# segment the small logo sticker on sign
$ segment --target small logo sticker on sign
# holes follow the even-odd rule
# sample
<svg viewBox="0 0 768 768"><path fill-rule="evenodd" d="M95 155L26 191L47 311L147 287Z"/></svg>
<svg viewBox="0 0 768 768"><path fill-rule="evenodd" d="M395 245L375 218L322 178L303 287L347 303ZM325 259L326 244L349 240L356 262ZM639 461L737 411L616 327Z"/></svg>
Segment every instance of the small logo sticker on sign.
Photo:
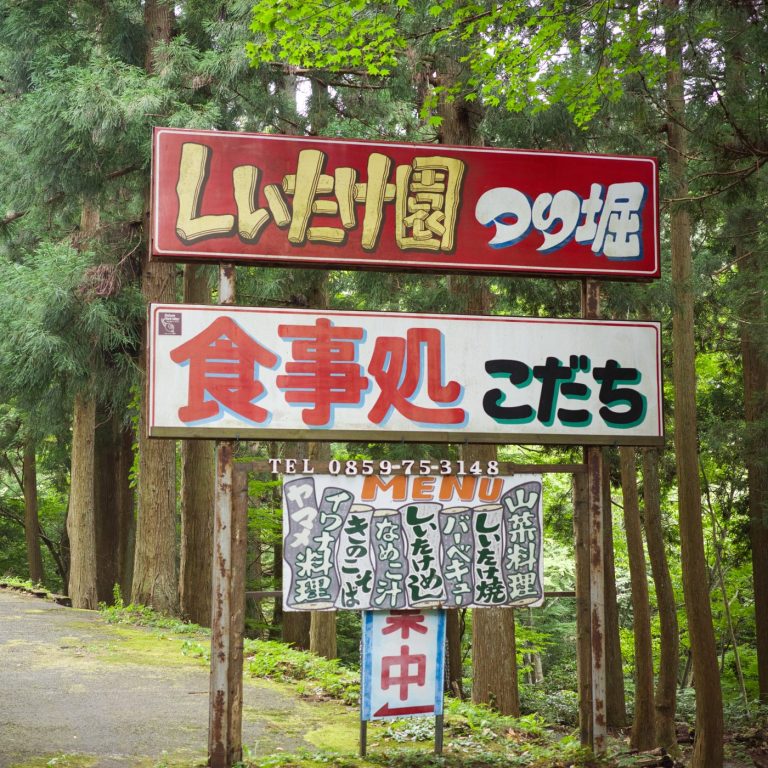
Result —
<svg viewBox="0 0 768 768"><path fill-rule="evenodd" d="M158 331L159 335L181 335L182 323L181 314L176 312L161 312L158 316Z"/></svg>

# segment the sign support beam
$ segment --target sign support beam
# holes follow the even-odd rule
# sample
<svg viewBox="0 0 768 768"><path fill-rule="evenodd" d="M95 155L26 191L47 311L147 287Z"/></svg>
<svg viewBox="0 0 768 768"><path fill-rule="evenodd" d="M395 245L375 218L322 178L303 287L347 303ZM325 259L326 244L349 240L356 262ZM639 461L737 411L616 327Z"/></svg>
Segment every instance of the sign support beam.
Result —
<svg viewBox="0 0 768 768"><path fill-rule="evenodd" d="M589 529L590 579L591 681L592 705L592 744L595 754L602 754L606 751L607 733L606 698L604 572L603 529L603 502L602 493L604 468L601 448L588 445L585 449L585 463L587 467L587 482ZM582 312L585 319L598 319L600 314L599 305L599 282L587 279L582 282Z"/></svg>
<svg viewBox="0 0 768 768"><path fill-rule="evenodd" d="M592 731L593 722L592 711L592 694L591 683L592 655L590 610L591 604L590 581L590 566L588 484L586 470L573 475L574 492L573 496L574 536L576 571L575 597L577 636L577 660L579 707L579 724L580 744L591 748L593 744ZM582 469L587 470L587 465L581 464Z"/></svg>
<svg viewBox="0 0 768 768"><path fill-rule="evenodd" d="M214 540L213 544L211 650L209 730L208 754L210 768L229 768L242 759L242 679L245 594L245 572L247 521L247 471L236 471L233 460L235 441L218 441L217 446L217 457L214 505ZM220 265L219 300L221 304L234 304L235 296L234 268L230 265Z"/></svg>

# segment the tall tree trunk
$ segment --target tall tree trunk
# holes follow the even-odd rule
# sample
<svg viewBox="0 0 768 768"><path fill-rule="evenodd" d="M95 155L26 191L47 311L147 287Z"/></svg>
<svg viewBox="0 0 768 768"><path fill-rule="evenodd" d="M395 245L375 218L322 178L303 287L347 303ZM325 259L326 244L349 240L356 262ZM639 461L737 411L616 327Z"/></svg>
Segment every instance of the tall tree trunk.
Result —
<svg viewBox="0 0 768 768"><path fill-rule="evenodd" d="M309 649L314 653L325 658L332 659L337 657L336 619L336 611L312 611L310 621ZM328 271L315 271L310 274L310 282L307 292L307 303L309 308L322 309L327 309L329 304L328 289ZM314 462L328 462L331 457L330 443L326 442L310 442L307 447L309 459ZM317 95L318 84L313 84L313 109L310 114L315 116L315 110L321 110L327 107L327 94Z"/></svg>
<svg viewBox="0 0 768 768"><path fill-rule="evenodd" d="M73 607L95 609L97 605L96 539L94 504L94 439L96 423L96 406L94 398L85 392L81 392L75 397L72 434L71 481L67 527L70 549L69 592Z"/></svg>
<svg viewBox="0 0 768 768"><path fill-rule="evenodd" d="M573 503L573 518L575 565L577 670L578 686L579 728L580 742L582 746L590 746L593 742L592 688L592 674L590 552L589 491L587 473L574 474Z"/></svg>
<svg viewBox="0 0 768 768"><path fill-rule="evenodd" d="M300 650L309 650L310 644L311 618L311 612L307 611L284 611L282 614L282 641Z"/></svg>
<svg viewBox="0 0 768 768"><path fill-rule="evenodd" d="M183 440L181 444L181 531L179 590L181 615L202 626L210 626L211 618L214 493L216 469L215 442L208 440ZM210 304L210 287L204 267L188 264L184 270L184 302L196 304Z"/></svg>
<svg viewBox="0 0 768 768"><path fill-rule="evenodd" d="M447 689L459 699L464 699L463 681L463 660L461 650L462 633L461 628L461 619L459 609L445 609L446 621L447 672Z"/></svg>
<svg viewBox="0 0 768 768"><path fill-rule="evenodd" d="M68 531L71 501L71 499L65 514L65 518L61 527L60 533L61 541L61 570L62 588L65 595L69 596L69 577L71 562L71 555L69 535Z"/></svg>
<svg viewBox="0 0 768 768"><path fill-rule="evenodd" d="M675 721L676 707L677 677L679 661L679 639L675 597L665 549L662 523L658 469L659 456L657 449L643 449L643 477L644 523L648 552L655 589L660 625L660 659L655 695L655 727L657 744L676 756L680 751L677 741Z"/></svg>
<svg viewBox="0 0 768 768"><path fill-rule="evenodd" d="M679 521L683 583L696 689L696 740L691 764L692 768L721 768L723 761L723 725L722 696L717 660L717 653L709 597L709 578L705 554L701 509L701 491L698 471L694 333L692 269L691 224L688 206L687 154L682 48L683 30L674 17L681 12L679 0L664 0L664 7L668 14L665 36L666 52L669 64L666 82L666 103L668 114L668 158L670 191L674 201L671 206L671 240L673 295L673 381L675 393L675 442L679 499Z"/></svg>
<svg viewBox="0 0 768 768"><path fill-rule="evenodd" d="M310 637L311 615L309 611L283 611L281 607L277 612L276 618L282 616L282 636L283 642L290 644L299 649L309 650L310 644ZM281 113L279 117L283 122L285 134L292 135L298 135L298 117L296 113L296 76L285 74L282 78L280 91L281 101ZM276 582L282 587L282 559L283 545L280 541L275 548L275 556ZM294 452L295 458L308 458L308 448L306 443L296 443Z"/></svg>
<svg viewBox="0 0 768 768"><path fill-rule="evenodd" d="M44 577L40 540L38 535L39 527L36 465L36 448L34 440L28 437L24 443L22 474L25 516L25 533L27 557L30 582L37 584L43 583Z"/></svg>
<svg viewBox="0 0 768 768"><path fill-rule="evenodd" d="M632 748L642 751L655 747L653 676L653 663L649 596L641 527L636 475L635 450L629 447L620 447L621 474L624 506L624 518L630 574L633 623L635 670L635 702L630 744Z"/></svg>
<svg viewBox="0 0 768 768"><path fill-rule="evenodd" d="M515 612L512 607L474 608L472 614L472 701L489 705L504 715L519 716L520 706L516 657ZM462 457L465 462L497 460L497 450L495 445L470 444L463 446Z"/></svg>
<svg viewBox="0 0 768 768"><path fill-rule="evenodd" d="M96 402L88 384L77 393L74 401L71 454L71 481L69 506L66 524L70 551L69 578L69 592L73 607L94 609L98 606L97 583L95 502L95 452ZM82 207L80 229L83 242L95 237L100 221L99 208L86 201Z"/></svg>
<svg viewBox="0 0 768 768"><path fill-rule="evenodd" d="M532 648L526 655L527 661L530 665L529 680L529 684L538 684L544 681L543 669L541 655L536 649ZM525 610L525 622L529 630L533 631L534 627L534 614L533 609L529 608Z"/></svg>
<svg viewBox="0 0 768 768"><path fill-rule="evenodd" d="M470 102L460 98L452 99L443 94L438 105L438 113L444 119L439 127L438 140L440 144L461 145L481 145L482 143L478 128L482 115L482 106L477 102ZM455 58L445 58L439 63L440 70L438 77L440 84L450 87L460 78L462 65Z"/></svg>
<svg viewBox="0 0 768 768"><path fill-rule="evenodd" d="M502 607L498 608L473 608L472 661L473 672L472 687L472 702L488 704L502 714L516 717L520 715L515 637L515 613L513 608ZM478 460L478 455L473 451L471 457L465 460Z"/></svg>
<svg viewBox="0 0 768 768"><path fill-rule="evenodd" d="M311 611L283 611L277 612L282 616L282 641L301 650L310 650ZM281 590L283 585L282 574L283 550L283 541L279 541L275 547L275 579L277 588ZM300 460L309 457L307 442L299 442L294 444L294 457Z"/></svg>
<svg viewBox="0 0 768 768"><path fill-rule="evenodd" d="M332 659L337 657L336 618L336 611L312 611L310 619L309 647L312 652L325 658ZM312 79L308 115L312 134L321 135L327 130L331 108L328 86ZM307 307L314 309L327 309L329 305L328 288L328 272L324 270L309 273L309 285L307 291ZM322 462L330 460L331 454L329 442L309 442L308 447L308 455L311 460Z"/></svg>
<svg viewBox="0 0 768 768"><path fill-rule="evenodd" d="M135 537L135 524L134 493L131 484L131 471L133 464L133 431L130 426L118 424L117 464L116 468L117 480L117 495L116 500L119 535L118 548L119 570L119 583L122 598L129 599L132 592L132 583Z"/></svg>
<svg viewBox="0 0 768 768"><path fill-rule="evenodd" d="M765 450L768 428L768 348L765 342L768 323L765 295L766 276L758 254L758 219L751 199L743 202L745 209L735 221L734 262L739 265L744 301L741 312L741 346L744 386L744 404L746 425L745 458L747 473L751 552L752 556L758 686L760 701L768 704L768 461ZM748 55L745 49L743 31L749 23L747 4L733 4L728 15L735 22L726 36L726 96L730 105L744 108L749 92L746 81L745 66ZM742 194L749 195L751 190L745 186Z"/></svg>
<svg viewBox="0 0 768 768"><path fill-rule="evenodd" d="M768 703L768 461L765 453L766 435L765 422L768 409L768 370L764 349L760 348L758 340L761 334L765 334L766 314L761 291L758 287L760 276L755 254L746 256L743 239L737 238L737 251L742 269L746 277L748 295L742 323L741 342L743 364L745 417L747 425L746 463L748 476L748 490L756 633L756 644L759 694L761 702Z"/></svg>
<svg viewBox="0 0 768 768"><path fill-rule="evenodd" d="M491 704L503 714L518 715L520 709L516 660L515 619L514 610L510 608L479 608L472 610L472 698L474 702ZM440 126L439 143L457 145L479 145L481 141L477 128L481 114L479 105L460 99L450 100L442 98L438 110L443 120ZM467 278L452 275L449 279L449 289L463 304L462 310L469 313L489 314L491 310L491 294L481 278ZM495 460L497 455L496 445L468 445L463 447L462 455L465 461L482 461ZM458 63L454 60L443 60L440 65L442 83L449 85L456 81ZM449 659L453 658L456 664L451 674L451 684L461 686L461 648L449 646ZM454 627L448 638L455 643L460 637ZM458 623L458 614L450 618L451 622Z"/></svg>
<svg viewBox="0 0 768 768"><path fill-rule="evenodd" d="M142 412L139 421L139 428L142 435L139 441L140 460L139 465L138 508L132 590L132 602L150 606L161 612L175 613L178 603L176 565L175 454L175 445L173 441L147 440L145 419Z"/></svg>
<svg viewBox="0 0 768 768"><path fill-rule="evenodd" d="M713 576L720 588L723 602L723 611L728 634L727 638L723 638L720 665L721 676L725 668L725 661L729 643L733 650L735 670L745 707L745 713L750 717L749 700L742 668L738 643L731 614L730 605L722 562L723 541L720 536L709 484L703 468L702 474L706 496L708 513L711 529L712 547L715 558Z"/></svg>
<svg viewBox="0 0 768 768"><path fill-rule="evenodd" d="M210 626L211 614L213 531L213 498L215 475L215 442L208 440L188 440L181 443L181 550L179 583L180 610L183 617L202 626Z"/></svg>
<svg viewBox="0 0 768 768"><path fill-rule="evenodd" d="M310 650L311 611L285 611L281 609L278 614L282 616L282 641L300 650ZM282 576L281 569L283 548L281 543L275 547L276 577L276 584L279 590L282 586Z"/></svg>
<svg viewBox="0 0 768 768"><path fill-rule="evenodd" d="M604 573L604 601L606 684L606 710L607 726L617 728L623 728L627 722L623 666L620 637L618 602L616 588L615 559L613 537L613 508L611 496L610 459L609 449L605 448L602 452L603 470L603 503L604 515L603 538Z"/></svg>
<svg viewBox="0 0 768 768"><path fill-rule="evenodd" d="M118 436L116 417L107 413L102 409L97 409L97 419L95 437L94 478L94 500L96 544L97 592L99 602L113 603L113 587L119 583L119 519L117 506L118 486L117 468Z"/></svg>
<svg viewBox="0 0 768 768"><path fill-rule="evenodd" d="M145 420L146 407L142 406L139 421L139 462L138 507L132 597L133 602L148 605L162 612L175 612L178 605L178 585L176 567L175 441L148 439ZM174 302L176 298L175 281L176 265L149 260L149 192L147 188L144 220L147 245L142 266L142 292L147 302ZM173 6L162 0L146 0L144 7L144 21L147 45L145 64L147 72L152 73L155 68L154 50L157 43L170 41ZM146 333L139 365L144 366L146 355ZM146 385L143 392L146 399Z"/></svg>
<svg viewBox="0 0 768 768"><path fill-rule="evenodd" d="M514 608L474 608L472 615L472 702L489 704L503 714L518 716L520 711L516 657L515 620ZM463 303L462 311L472 314L490 314L491 304L491 294L483 279L459 276L450 276L449 287L454 296ZM468 444L462 447L462 457L465 462L479 461L484 462L497 459L497 449L495 445Z"/></svg>
<svg viewBox="0 0 768 768"><path fill-rule="evenodd" d="M310 625L310 650L314 653L325 658L332 659L337 658L336 611L312 611ZM314 462L327 462L331 455L329 443L311 442L309 446L309 458Z"/></svg>
<svg viewBox="0 0 768 768"><path fill-rule="evenodd" d="M282 617L282 641L301 650L310 650L311 611L281 611ZM275 546L275 555L276 583L279 590L283 586L282 576L283 544L282 540ZM294 457L298 459L308 458L307 443L303 442L294 443Z"/></svg>

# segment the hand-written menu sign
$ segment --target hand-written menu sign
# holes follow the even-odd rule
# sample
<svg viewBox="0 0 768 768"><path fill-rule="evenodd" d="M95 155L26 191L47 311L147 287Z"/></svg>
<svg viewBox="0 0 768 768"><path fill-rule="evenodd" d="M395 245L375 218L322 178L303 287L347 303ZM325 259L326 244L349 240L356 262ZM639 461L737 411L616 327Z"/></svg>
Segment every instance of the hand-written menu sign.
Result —
<svg viewBox="0 0 768 768"><path fill-rule="evenodd" d="M659 277L657 166L655 158L594 155L355 141L156 128L153 145L152 253L154 257L182 260L227 260L336 267L538 273L647 279Z"/></svg>
<svg viewBox="0 0 768 768"><path fill-rule="evenodd" d="M444 611L415 610L411 611L391 610L387 611L368 611L364 613L362 638L361 693L361 719L365 721L420 715L440 715L443 711L443 692L445 617Z"/></svg>
<svg viewBox="0 0 768 768"><path fill-rule="evenodd" d="M160 437L244 437L292 439L459 441L560 443L658 444L663 436L660 331L658 323L342 312L152 304L151 311L149 434Z"/></svg>
<svg viewBox="0 0 768 768"><path fill-rule="evenodd" d="M349 476L307 475L293 477L283 485L283 579L284 607L288 610L397 610L429 606L458 607L483 606L536 606L543 601L541 479L535 475L499 476Z"/></svg>

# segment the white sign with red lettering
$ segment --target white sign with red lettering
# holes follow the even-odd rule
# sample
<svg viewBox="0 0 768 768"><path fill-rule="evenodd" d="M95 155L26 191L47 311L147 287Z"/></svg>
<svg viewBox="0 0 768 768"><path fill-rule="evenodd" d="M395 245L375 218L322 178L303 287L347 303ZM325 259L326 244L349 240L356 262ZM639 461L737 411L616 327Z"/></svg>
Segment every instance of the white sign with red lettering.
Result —
<svg viewBox="0 0 768 768"><path fill-rule="evenodd" d="M361 719L365 721L421 715L436 716L443 713L443 694L445 615L443 611L392 610L364 612L363 625L363 651L361 705Z"/></svg>
<svg viewBox="0 0 768 768"><path fill-rule="evenodd" d="M660 328L658 323L610 321L272 309L168 304L150 306L149 397L148 426L152 437L181 437L340 440L387 440L654 445L663 441Z"/></svg>

